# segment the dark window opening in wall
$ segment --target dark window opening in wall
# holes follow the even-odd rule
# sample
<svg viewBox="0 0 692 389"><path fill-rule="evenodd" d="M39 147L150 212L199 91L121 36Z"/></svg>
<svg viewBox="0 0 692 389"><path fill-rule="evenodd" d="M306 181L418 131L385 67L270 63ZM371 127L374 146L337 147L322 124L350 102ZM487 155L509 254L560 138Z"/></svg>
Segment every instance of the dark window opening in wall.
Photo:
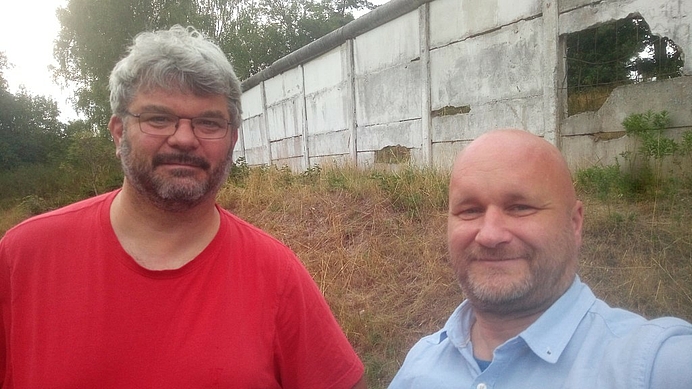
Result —
<svg viewBox="0 0 692 389"><path fill-rule="evenodd" d="M566 43L568 115L589 111L597 111L616 87L621 85L672 78L682 76L683 58L681 49L669 38L653 35L647 23L642 17L634 16L601 25L593 28L567 35Z"/></svg>

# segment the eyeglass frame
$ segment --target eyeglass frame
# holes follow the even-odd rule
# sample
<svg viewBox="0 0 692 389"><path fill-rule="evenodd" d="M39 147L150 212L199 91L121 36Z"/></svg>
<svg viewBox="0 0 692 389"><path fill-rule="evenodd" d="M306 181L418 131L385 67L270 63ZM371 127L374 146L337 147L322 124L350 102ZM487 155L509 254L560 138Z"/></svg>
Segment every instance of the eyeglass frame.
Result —
<svg viewBox="0 0 692 389"><path fill-rule="evenodd" d="M147 111L136 114L125 110L126 115L137 118L138 126L141 132L147 135L163 137L170 137L176 133L180 125L180 120L183 119L190 120L190 125L194 134L198 139L209 140L216 140L223 139L228 133L229 128L232 124L232 122L220 117L201 116L197 117L185 117L163 112L153 112ZM172 118L177 118L173 131L169 134L151 133L144 130L142 124L141 115L145 115L149 114L165 116ZM196 130L194 123L197 119L210 119L224 121L226 122L225 130L221 136L217 137L200 136ZM161 127L165 129L169 127Z"/></svg>

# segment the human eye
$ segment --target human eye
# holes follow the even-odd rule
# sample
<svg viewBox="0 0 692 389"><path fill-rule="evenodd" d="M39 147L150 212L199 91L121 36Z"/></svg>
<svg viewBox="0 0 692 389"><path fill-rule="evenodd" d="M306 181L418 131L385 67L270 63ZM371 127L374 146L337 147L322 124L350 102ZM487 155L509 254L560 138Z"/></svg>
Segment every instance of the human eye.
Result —
<svg viewBox="0 0 692 389"><path fill-rule="evenodd" d="M508 208L508 212L513 215L518 216L527 216L532 214L536 212L537 210L536 208L530 205L526 204L514 204L509 207Z"/></svg>
<svg viewBox="0 0 692 389"><path fill-rule="evenodd" d="M483 209L477 206L464 206L466 207L461 207L452 211L452 214L463 220L472 220L478 218L483 213Z"/></svg>
<svg viewBox="0 0 692 389"><path fill-rule="evenodd" d="M160 113L142 113L140 116L140 120L148 125L152 127L159 128L164 128L176 125L178 118L172 115Z"/></svg>
<svg viewBox="0 0 692 389"><path fill-rule="evenodd" d="M206 133L212 133L217 132L223 130L226 124L225 120L220 119L216 118L200 117L199 118L195 118L193 124L195 128L200 130Z"/></svg>

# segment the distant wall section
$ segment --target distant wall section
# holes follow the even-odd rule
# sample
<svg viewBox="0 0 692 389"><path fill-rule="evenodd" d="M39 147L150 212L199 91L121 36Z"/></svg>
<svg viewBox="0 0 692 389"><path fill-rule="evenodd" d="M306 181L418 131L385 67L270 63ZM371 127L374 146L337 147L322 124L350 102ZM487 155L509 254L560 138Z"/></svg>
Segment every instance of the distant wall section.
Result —
<svg viewBox="0 0 692 389"><path fill-rule="evenodd" d="M670 37L687 53L692 52L690 33L692 2L688 0L426 0L394 0L281 60L265 71L245 81L243 98L244 118L234 156L244 158L249 165L273 164L301 171L316 164L348 163L363 167L393 163L382 154L393 150L407 150L395 162L427 166L449 167L456 152L480 134L497 127L519 127L540 135L562 148L573 167L611 160L627 143L617 132L623 130L619 124L628 114L661 107L670 111L675 126L684 128L692 123L689 101L692 84L692 64L687 60L684 70L685 76L673 80L625 86L615 90L601 110L566 117L564 35L634 14L643 15L655 33ZM616 133L611 138L600 133Z"/></svg>

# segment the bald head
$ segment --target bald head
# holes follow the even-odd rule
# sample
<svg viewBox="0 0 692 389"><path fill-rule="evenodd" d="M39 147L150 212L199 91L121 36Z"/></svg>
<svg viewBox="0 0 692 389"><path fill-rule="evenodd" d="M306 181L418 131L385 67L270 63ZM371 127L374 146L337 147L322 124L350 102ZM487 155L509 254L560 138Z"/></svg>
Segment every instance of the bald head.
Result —
<svg viewBox="0 0 692 389"><path fill-rule="evenodd" d="M556 147L542 138L523 130L515 129L502 129L485 133L469 144L457 157L455 161L451 178L452 182L463 180L464 176L471 170L478 170L490 175L513 173L542 186L556 194L568 205L573 205L576 200L576 196L569 169L563 156Z"/></svg>

